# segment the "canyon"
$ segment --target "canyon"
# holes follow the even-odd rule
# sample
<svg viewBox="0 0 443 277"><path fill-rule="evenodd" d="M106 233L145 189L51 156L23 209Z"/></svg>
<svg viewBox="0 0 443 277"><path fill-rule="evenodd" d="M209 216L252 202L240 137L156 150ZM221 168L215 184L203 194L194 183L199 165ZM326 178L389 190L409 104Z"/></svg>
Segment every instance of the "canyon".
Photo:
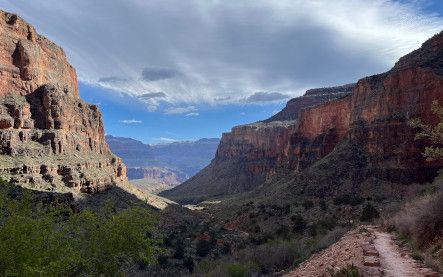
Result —
<svg viewBox="0 0 443 277"><path fill-rule="evenodd" d="M376 178L384 182L399 183L420 183L432 180L443 163L439 161L427 162L421 154L428 142L414 139L417 130L409 126L408 121L414 118L421 118L424 122L435 124L438 119L431 111L431 103L435 100L443 103L443 32L426 41L420 48L401 58L392 69L385 73L364 78L353 84L339 88L310 90L304 96L290 100L284 110L268 120L252 124L234 127L231 132L223 135L215 157L211 164L185 183L161 194L167 197L179 201L198 201L213 197L250 191L272 180L296 172L309 172L309 167L320 162L338 147L344 143L357 146L365 157L364 163L359 170L359 179ZM322 95L322 100L314 102L306 100L315 95Z"/></svg>
<svg viewBox="0 0 443 277"><path fill-rule="evenodd" d="M144 190L151 192L157 193L164 190L173 188L183 182L202 169L210 163L214 155L220 140L216 138L208 139L201 139L194 141L186 141L161 144L145 144L140 141L131 138L119 137L108 135L105 138L112 152L117 154L123 161L127 167L127 175L130 182Z"/></svg>

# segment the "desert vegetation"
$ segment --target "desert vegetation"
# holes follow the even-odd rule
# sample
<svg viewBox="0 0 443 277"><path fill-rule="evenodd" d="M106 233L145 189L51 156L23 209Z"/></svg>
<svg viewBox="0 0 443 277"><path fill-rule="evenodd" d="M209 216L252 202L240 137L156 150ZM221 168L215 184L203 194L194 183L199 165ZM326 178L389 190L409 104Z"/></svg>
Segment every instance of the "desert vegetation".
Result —
<svg viewBox="0 0 443 277"><path fill-rule="evenodd" d="M413 248L413 258L417 260L426 262L437 269L443 270L443 198L442 177L443 173L441 170L439 175L434 181L432 186L415 199L408 203L404 204L403 208L385 223L386 227L392 231L397 232L401 242ZM431 108L432 112L438 117L439 121L436 125L425 124L419 117L409 121L410 126L420 129L416 135L416 139L425 139L432 144L426 147L423 155L429 161L440 159L443 157L443 149L441 146L443 142L443 108L437 101L433 101Z"/></svg>
<svg viewBox="0 0 443 277"><path fill-rule="evenodd" d="M231 255L224 255L215 260L206 260L198 264L194 271L195 276L253 276L270 275L287 270L296 266L314 253L327 247L338 240L345 233L347 229L341 227L337 227L330 231L314 237L310 236L298 236L286 240L279 238L271 239L264 243L257 245L250 245L237 251Z"/></svg>
<svg viewBox="0 0 443 277"><path fill-rule="evenodd" d="M386 227L392 231L397 232L399 238L402 243L412 248L413 258L420 261L423 261L436 269L443 270L443 212L443 190L441 186L436 191L426 192L425 194L408 203L386 223ZM436 185L442 183L436 181Z"/></svg>
<svg viewBox="0 0 443 277"><path fill-rule="evenodd" d="M88 209L79 210L64 201L47 201L43 199L37 199L28 191L20 190L1 181L0 194L0 276L38 276L103 275L111 276L127 270L131 267L143 268L153 264L157 250L154 232L155 221L148 209L140 207L129 208L117 211L111 202L107 202L95 211Z"/></svg>
<svg viewBox="0 0 443 277"><path fill-rule="evenodd" d="M425 139L429 141L432 145L426 147L423 156L429 161L443 158L443 150L442 146L443 138L443 108L436 99L432 102L431 109L432 113L438 117L439 121L438 123L434 125L428 124L424 122L419 118L414 118L409 121L409 126L420 129L420 131L416 134L415 139Z"/></svg>

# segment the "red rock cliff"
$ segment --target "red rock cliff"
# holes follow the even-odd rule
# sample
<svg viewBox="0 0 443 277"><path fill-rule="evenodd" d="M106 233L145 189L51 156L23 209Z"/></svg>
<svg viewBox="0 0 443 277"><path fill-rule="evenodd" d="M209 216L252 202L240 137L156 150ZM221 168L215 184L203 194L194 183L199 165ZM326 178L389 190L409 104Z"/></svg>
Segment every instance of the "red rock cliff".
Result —
<svg viewBox="0 0 443 277"><path fill-rule="evenodd" d="M290 141L298 129L297 120L302 109L320 104L335 99L340 99L348 95L354 86L353 84L342 86L308 90L304 96L298 97L289 101L283 110L265 121L235 127L228 133L224 133L221 140L214 159L210 165L185 183L162 194L168 197L192 195L214 195L236 193L251 189L275 174L282 169L288 168L292 161L291 146Z"/></svg>
<svg viewBox="0 0 443 277"><path fill-rule="evenodd" d="M335 100L300 112L299 128L293 137L291 142L297 166L305 166L331 152L336 144L345 138L363 147L369 159L370 174L386 180L405 183L417 181L421 182L431 180L437 169L443 166L442 161L426 162L421 154L427 141L414 141L415 130L408 126L407 122L412 118L418 117L429 123L436 123L437 117L432 114L430 109L432 101L437 100L443 104L443 32L423 44L421 48L400 59L393 69L386 73L365 78L359 81L353 91L352 95L339 100ZM310 155L309 160L303 158Z"/></svg>
<svg viewBox="0 0 443 277"><path fill-rule="evenodd" d="M64 191L73 190L91 193L102 190L108 186L126 180L125 168L120 159L113 155L105 142L102 118L97 106L88 104L80 99L78 91L76 72L68 62L62 49L36 33L35 29L16 15L0 12L0 176L9 179L13 182L32 188Z"/></svg>
<svg viewBox="0 0 443 277"><path fill-rule="evenodd" d="M297 122L286 124L284 129L268 127L264 129L251 126L235 127L232 132L223 136L216 156L211 165L185 183L163 194L170 197L207 197L248 190L261 184L266 177L271 176L280 169L287 171L302 171L310 165L332 152L337 144L345 140L362 148L367 159L366 170L367 177L375 177L393 182L405 183L429 181L434 177L437 170L443 166L442 160L431 163L425 161L421 154L427 142L414 140L415 130L408 126L408 120L417 116L429 123L436 123L437 118L430 111L432 101L437 100L443 105L443 31L423 44L421 48L401 58L391 70L386 73L365 78L359 81L353 89L352 94L327 101L320 101L313 107L300 106L297 98L290 101L284 110L276 118L297 118ZM256 176L265 176L257 179Z"/></svg>

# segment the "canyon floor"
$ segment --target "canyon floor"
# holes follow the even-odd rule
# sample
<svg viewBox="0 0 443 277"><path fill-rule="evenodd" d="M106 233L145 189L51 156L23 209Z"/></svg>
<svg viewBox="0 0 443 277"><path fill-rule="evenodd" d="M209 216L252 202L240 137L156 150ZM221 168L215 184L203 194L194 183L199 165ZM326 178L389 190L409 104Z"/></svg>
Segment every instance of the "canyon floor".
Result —
<svg viewBox="0 0 443 277"><path fill-rule="evenodd" d="M393 235L385 232L375 226L362 226L349 232L340 240L326 249L314 255L309 259L302 263L298 268L286 275L286 277L296 277L331 276L329 272L336 272L351 265L357 267L362 276L374 277L377 276L402 277L421 276L426 277L441 276L423 264L413 259L410 252L405 248L398 245Z"/></svg>

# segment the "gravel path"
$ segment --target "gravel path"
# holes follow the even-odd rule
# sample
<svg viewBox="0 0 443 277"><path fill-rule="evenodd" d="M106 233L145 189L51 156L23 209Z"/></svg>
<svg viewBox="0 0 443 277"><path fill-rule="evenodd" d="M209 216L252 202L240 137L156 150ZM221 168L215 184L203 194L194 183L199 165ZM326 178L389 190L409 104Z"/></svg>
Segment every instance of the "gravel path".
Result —
<svg viewBox="0 0 443 277"><path fill-rule="evenodd" d="M314 255L308 260L304 262L297 268L285 276L290 277L320 277L329 276L328 269L338 270L347 266L353 264L358 268L362 276L367 277L385 276L390 277L437 277L441 275L425 267L411 258L407 250L399 247L395 242L393 236L380 230L376 226L358 227L349 232L337 242L326 249Z"/></svg>
<svg viewBox="0 0 443 277"><path fill-rule="evenodd" d="M430 269L424 268L422 264L418 263L410 257L409 253L405 250L400 248L395 242L391 234L381 232L377 230L373 230L374 235L375 233L374 245L380 255L380 265L384 275L382 276L397 277L424 276L439 276L439 274L432 272Z"/></svg>

